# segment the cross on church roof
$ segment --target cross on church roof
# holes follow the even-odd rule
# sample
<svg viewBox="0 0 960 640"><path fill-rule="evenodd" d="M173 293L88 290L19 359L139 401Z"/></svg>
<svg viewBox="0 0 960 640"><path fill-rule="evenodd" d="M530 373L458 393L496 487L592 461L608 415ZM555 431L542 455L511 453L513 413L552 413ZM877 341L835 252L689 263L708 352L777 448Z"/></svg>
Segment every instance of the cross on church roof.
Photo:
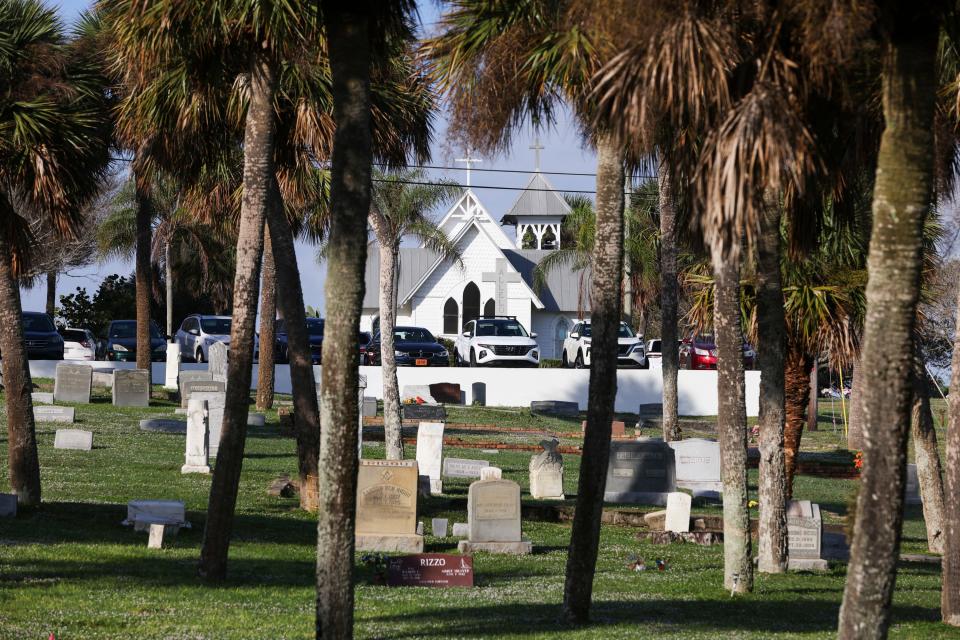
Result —
<svg viewBox="0 0 960 640"><path fill-rule="evenodd" d="M540 171L540 151L544 150L545 148L540 142L538 135L534 141L534 143L528 148L534 150L535 156L535 171L538 172Z"/></svg>
<svg viewBox="0 0 960 640"><path fill-rule="evenodd" d="M479 163L483 161L476 158L471 157L470 151L468 148L465 158L457 159L456 158L455 162L462 162L466 164L466 186L469 188L471 185L471 171L473 163Z"/></svg>

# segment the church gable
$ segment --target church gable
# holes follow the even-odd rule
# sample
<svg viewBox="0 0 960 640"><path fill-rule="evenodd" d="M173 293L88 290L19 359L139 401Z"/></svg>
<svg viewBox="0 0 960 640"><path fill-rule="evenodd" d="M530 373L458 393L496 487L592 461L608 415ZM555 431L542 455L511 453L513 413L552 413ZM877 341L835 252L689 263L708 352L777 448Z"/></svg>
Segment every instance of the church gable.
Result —
<svg viewBox="0 0 960 640"><path fill-rule="evenodd" d="M448 211L438 226L451 238L455 238L462 234L471 223L475 223L481 227L499 248L508 249L513 247L513 243L507 236L472 191L468 188L461 197Z"/></svg>

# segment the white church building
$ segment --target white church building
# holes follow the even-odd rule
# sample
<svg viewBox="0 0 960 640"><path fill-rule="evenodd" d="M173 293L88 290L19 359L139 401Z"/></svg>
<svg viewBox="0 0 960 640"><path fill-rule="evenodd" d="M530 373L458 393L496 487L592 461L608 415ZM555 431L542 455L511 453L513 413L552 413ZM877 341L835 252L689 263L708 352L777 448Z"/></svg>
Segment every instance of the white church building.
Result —
<svg viewBox="0 0 960 640"><path fill-rule="evenodd" d="M536 333L543 358L559 358L563 341L575 320L583 314L589 317L589 302L586 295L579 295L584 282L583 273L561 266L548 273L544 286L536 289L533 270L546 255L561 248L561 224L570 210L562 195L556 191L544 175L536 170L499 225L469 186L438 224L457 247L462 257L462 266L451 259L443 260L427 248L400 248L397 324L426 328L438 337L454 339L467 322L482 315L514 315L531 333ZM378 326L379 258L378 248L374 245L369 248L365 277L365 293L360 329L374 332ZM506 309L496 308L497 283L507 286ZM503 226L513 226L515 231L508 236Z"/></svg>

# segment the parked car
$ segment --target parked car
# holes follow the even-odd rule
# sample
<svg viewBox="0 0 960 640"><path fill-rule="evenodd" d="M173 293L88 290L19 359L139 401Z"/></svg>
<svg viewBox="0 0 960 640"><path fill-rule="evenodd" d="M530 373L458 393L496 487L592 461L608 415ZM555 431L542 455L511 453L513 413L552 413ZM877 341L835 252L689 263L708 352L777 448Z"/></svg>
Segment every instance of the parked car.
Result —
<svg viewBox="0 0 960 640"><path fill-rule="evenodd" d="M100 348L100 358L109 361L135 361L136 357L137 337L136 339L137 325L136 320L113 320L108 326L106 334L99 344ZM151 361L164 361L166 357L166 343L165 338L155 323L151 321L150 328Z"/></svg>
<svg viewBox="0 0 960 640"><path fill-rule="evenodd" d="M394 347L397 366L449 366L449 354L445 347L426 329L418 327L400 326L394 328ZM380 333L378 332L370 342L366 349L368 365L379 366L382 362L381 354Z"/></svg>
<svg viewBox="0 0 960 640"><path fill-rule="evenodd" d="M84 360L89 361L96 360L97 350L97 341L95 336L89 329L75 328L66 328L59 331L64 341L64 359L69 360Z"/></svg>
<svg viewBox="0 0 960 640"><path fill-rule="evenodd" d="M647 341L645 349L648 362L660 362L662 358L661 343L663 342L658 338Z"/></svg>
<svg viewBox="0 0 960 640"><path fill-rule="evenodd" d="M709 334L693 335L681 341L679 351L679 367L683 369L708 370L717 368L717 348L714 336ZM755 368L756 353L750 345L745 343L743 347L744 368L749 369Z"/></svg>
<svg viewBox="0 0 960 640"><path fill-rule="evenodd" d="M185 318L175 336L175 341L179 343L184 360L192 360L196 362L209 362L209 347L216 342L223 342L229 349L232 320L231 316L220 316L193 314ZM256 362L259 350L259 338L255 333L254 359Z"/></svg>
<svg viewBox="0 0 960 640"><path fill-rule="evenodd" d="M577 323L564 342L561 356L562 366L567 367L581 368L589 367L591 354L591 322L587 320ZM649 368L642 337L635 334L631 328L625 322L621 322L618 331L618 366Z"/></svg>
<svg viewBox="0 0 960 640"><path fill-rule="evenodd" d="M489 316L467 322L464 331L455 340L455 360L458 366L495 366L499 365L514 366L539 366L540 352L535 333L529 333L514 316Z"/></svg>
<svg viewBox="0 0 960 640"><path fill-rule="evenodd" d="M58 332L52 320L48 314L41 312L34 312L24 311L21 316L28 360L62 360L64 356L64 341Z"/></svg>
<svg viewBox="0 0 960 640"><path fill-rule="evenodd" d="M312 364L320 364L322 360L322 347L324 328L324 320L320 318L308 317L306 319L308 338L310 343ZM289 352L286 320L281 319L277 321L276 330L275 359L277 364L289 363Z"/></svg>
<svg viewBox="0 0 960 640"><path fill-rule="evenodd" d="M358 336L359 342L359 347L360 365L368 365L369 363L368 357L369 347L372 341L372 334L369 332L360 331Z"/></svg>

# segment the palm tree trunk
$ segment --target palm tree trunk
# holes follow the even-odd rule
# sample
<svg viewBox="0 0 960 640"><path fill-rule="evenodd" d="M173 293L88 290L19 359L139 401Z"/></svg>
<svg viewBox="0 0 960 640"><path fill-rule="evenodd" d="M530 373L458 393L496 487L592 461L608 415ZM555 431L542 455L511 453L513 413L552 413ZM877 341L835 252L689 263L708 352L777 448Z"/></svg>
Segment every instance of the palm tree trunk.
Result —
<svg viewBox="0 0 960 640"><path fill-rule="evenodd" d="M566 567L562 615L570 623L583 624L589 619L589 615L600 534L600 522L610 449L611 429L617 385L617 338L622 302L620 283L623 259L624 165L620 145L612 138L603 136L597 142L596 211L596 232L593 251L593 268L591 293L592 352L589 384L586 433L581 460L576 507Z"/></svg>
<svg viewBox="0 0 960 640"><path fill-rule="evenodd" d="M57 271L49 271L46 275L46 312L52 319L55 315L56 309L56 295Z"/></svg>
<svg viewBox="0 0 960 640"><path fill-rule="evenodd" d="M850 406L847 431L847 448L852 451L861 450L863 446L863 425L864 421L863 414L861 386L862 386L862 376L860 370L860 363L858 359L853 366L851 385L851 392L849 398L849 404Z"/></svg>
<svg viewBox="0 0 960 640"><path fill-rule="evenodd" d="M887 637L901 536L907 433L909 428L912 399L912 377L903 373L913 370L913 340L922 264L922 230L933 192L933 128L937 79L936 55L939 27L933 6L902 2L892 5L890 40L883 57L883 103L885 126L878 155L873 202L873 219L868 264L867 303L862 356L862 386L865 429L862 470L854 535L838 629L839 639Z"/></svg>
<svg viewBox="0 0 960 640"><path fill-rule="evenodd" d="M136 218L135 271L136 291L136 364L138 369L145 369L150 373L152 351L150 329L150 307L152 270L151 265L151 225L153 214L153 209L149 191L149 179L143 175L136 159L133 164L135 184Z"/></svg>
<svg viewBox="0 0 960 640"><path fill-rule="evenodd" d="M944 505L944 491L941 464L935 427L928 394L927 375L922 358L918 353L915 359L914 380L914 393L912 415L912 430L919 487L922 500L923 514L929 550L934 553L943 553Z"/></svg>
<svg viewBox="0 0 960 640"><path fill-rule="evenodd" d="M758 570L763 573L784 573L787 568L786 476L784 456L785 393L784 366L786 343L786 326L780 268L780 228L781 210L779 206L773 206L766 210L757 244L757 257L759 286L757 297L758 333L760 337L763 356L760 360L759 446L760 450L759 483L759 503L760 509L759 530Z"/></svg>
<svg viewBox="0 0 960 640"><path fill-rule="evenodd" d="M942 565L941 615L944 623L954 626L960 626L960 393L953 392L947 395L949 411L945 459L944 546ZM950 389L960 389L960 312L956 316L955 333L952 356ZM960 311L960 287L958 288L957 309Z"/></svg>
<svg viewBox="0 0 960 640"><path fill-rule="evenodd" d="M715 268L716 274L714 320L718 353L718 375L717 380L718 402L717 430L721 449L721 474L723 485L724 562L724 588L737 593L749 593L753 587L753 571L746 463L747 459L747 438L743 354L743 336L740 312L739 261L727 259L720 268Z"/></svg>
<svg viewBox="0 0 960 640"><path fill-rule="evenodd" d="M300 487L300 507L308 511L316 511L318 506L318 474L320 431L320 422L311 350L307 326L301 279L296 257L292 228L283 210L283 205L277 183L274 179L271 184L271 198L267 213L272 254L276 272L277 299L279 308L287 328L288 358L293 394L295 427L297 436L297 452ZM261 338L261 359L263 355L265 341Z"/></svg>
<svg viewBox="0 0 960 640"><path fill-rule="evenodd" d="M357 448L359 354L357 340L363 295L366 255L367 216L370 211L372 154L370 99L371 39L370 1L359 0L350 4L326 0L322 4L330 60L335 131L331 168L331 223L328 247L328 272L325 291L327 312L322 373L320 483L316 576L317 598L316 638L350 639L353 632L353 558L358 457Z"/></svg>
<svg viewBox="0 0 960 640"><path fill-rule="evenodd" d="M275 371L275 340L277 293L277 281L275 264L271 240L269 234L265 233L262 263L260 315L260 344L256 406L260 412L272 408L274 399Z"/></svg>
<svg viewBox="0 0 960 640"><path fill-rule="evenodd" d="M174 334L173 323L173 271L171 259L171 240L168 236L165 246L165 278L166 282L165 293L166 321L166 334L171 341Z"/></svg>
<svg viewBox="0 0 960 640"><path fill-rule="evenodd" d="M394 340L394 329L396 325L396 314L397 266L399 251L396 239L392 237L387 222L380 213L374 212L369 216L380 244L379 289L381 364L381 372L383 384L384 421L386 452L386 458L390 460L402 460L404 455L402 439L402 419Z"/></svg>
<svg viewBox="0 0 960 640"><path fill-rule="evenodd" d="M665 160L661 159L658 168L660 225L661 317L661 356L663 397L662 420L663 439L668 442L678 437L678 395L677 384L679 364L678 342L678 308L679 288L677 278L677 239L676 214L669 168Z"/></svg>
<svg viewBox="0 0 960 640"><path fill-rule="evenodd" d="M807 389L807 400L808 404L807 415L807 430L811 432L819 431L817 422L818 418L818 381L819 355L815 354L808 372Z"/></svg>
<svg viewBox="0 0 960 640"><path fill-rule="evenodd" d="M784 436L785 499L790 500L793 496L792 489L808 405L809 371L812 359L794 346L788 346L785 363L785 413Z"/></svg>
<svg viewBox="0 0 960 640"><path fill-rule="evenodd" d="M12 247L0 233L0 348L5 398L8 438L8 465L9 481L12 492L17 495L18 503L23 506L39 505L41 498L41 483L32 400L32 383L23 332L21 315L22 311L18 283L14 274L12 260Z"/></svg>
<svg viewBox="0 0 960 640"><path fill-rule="evenodd" d="M225 579L231 532L245 444L253 359L255 326L263 245L263 232L270 182L274 177L275 120L273 102L277 74L273 62L258 55L251 60L249 103L245 122L243 189L236 255L236 269L233 292L233 315L226 395L219 450L212 480L199 569L200 575L211 582Z"/></svg>

